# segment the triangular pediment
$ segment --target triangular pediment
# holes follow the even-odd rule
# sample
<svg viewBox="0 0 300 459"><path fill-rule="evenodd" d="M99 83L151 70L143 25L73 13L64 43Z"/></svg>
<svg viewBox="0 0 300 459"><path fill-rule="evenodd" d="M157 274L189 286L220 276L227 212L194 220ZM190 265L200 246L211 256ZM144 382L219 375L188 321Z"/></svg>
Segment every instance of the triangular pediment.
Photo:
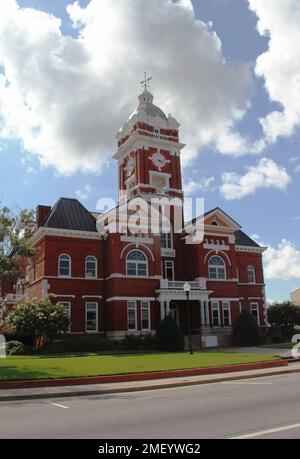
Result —
<svg viewBox="0 0 300 459"><path fill-rule="evenodd" d="M208 212L204 215L204 225L218 228L218 227L222 228L226 228L236 230L238 230L242 227L225 212L221 209L219 207Z"/></svg>

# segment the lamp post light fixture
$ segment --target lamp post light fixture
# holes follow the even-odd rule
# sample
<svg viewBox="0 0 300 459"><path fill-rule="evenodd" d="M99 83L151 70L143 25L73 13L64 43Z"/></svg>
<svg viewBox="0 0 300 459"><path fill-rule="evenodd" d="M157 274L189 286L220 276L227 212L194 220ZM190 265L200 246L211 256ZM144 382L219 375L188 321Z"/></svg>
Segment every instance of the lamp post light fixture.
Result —
<svg viewBox="0 0 300 459"><path fill-rule="evenodd" d="M191 288L191 284L188 282L187 281L184 285L183 289L186 294L186 307L187 313L188 331L189 351L190 355L194 354L193 353L192 342L191 332L190 313L190 307L189 300Z"/></svg>

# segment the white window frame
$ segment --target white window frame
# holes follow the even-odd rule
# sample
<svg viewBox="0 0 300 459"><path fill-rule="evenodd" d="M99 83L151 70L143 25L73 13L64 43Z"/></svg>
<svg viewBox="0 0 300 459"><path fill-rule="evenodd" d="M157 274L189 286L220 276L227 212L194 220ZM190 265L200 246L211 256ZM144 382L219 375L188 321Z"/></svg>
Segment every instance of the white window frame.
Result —
<svg viewBox="0 0 300 459"><path fill-rule="evenodd" d="M71 333L72 321L72 305L70 301L60 301L57 303L64 307L67 313L69 320L69 326L67 332L67 333Z"/></svg>
<svg viewBox="0 0 300 459"><path fill-rule="evenodd" d="M232 325L231 305L230 301L225 301L222 303L223 317L223 323L224 327L231 327ZM225 325L225 316L224 312L227 311L229 312L229 324L227 325Z"/></svg>
<svg viewBox="0 0 300 459"><path fill-rule="evenodd" d="M251 265L250 264L247 268L247 280L249 284L256 284L256 275L255 268ZM253 281L249 280L249 270L251 270L253 274Z"/></svg>
<svg viewBox="0 0 300 459"><path fill-rule="evenodd" d="M137 330L137 302L135 301L128 301L127 304L127 328L128 332L136 332ZM130 310L134 311L135 315L135 328L130 329L129 326L129 312Z"/></svg>
<svg viewBox="0 0 300 459"><path fill-rule="evenodd" d="M150 331L151 329L151 308L150 301L141 301L141 330L144 331ZM147 310L148 316L148 327L146 328L143 327L143 310Z"/></svg>
<svg viewBox="0 0 300 459"><path fill-rule="evenodd" d="M85 259L85 277L88 278L93 279L97 279L98 275L98 261L96 257L92 255L88 255ZM92 261L88 261L89 258L93 258L93 259L95 263L95 276L89 276L87 273L87 263Z"/></svg>
<svg viewBox="0 0 300 459"><path fill-rule="evenodd" d="M171 228L170 227L170 232L161 232L160 235L160 245L161 249L173 249L173 236ZM166 247L163 247L162 244L162 236L166 238Z"/></svg>
<svg viewBox="0 0 300 459"><path fill-rule="evenodd" d="M212 315L212 321L213 327L215 327L216 328L221 326L220 313L220 303L218 302L213 302L211 303ZM215 325L214 322L214 311L218 311L218 325Z"/></svg>
<svg viewBox="0 0 300 459"><path fill-rule="evenodd" d="M98 319L99 315L98 314L98 302L88 301L86 302L85 303L85 327L86 333L92 334L97 333L99 332L99 328ZM95 306L96 318L96 329L94 330L88 330L87 326L88 318L87 320L88 312L88 305L92 305Z"/></svg>
<svg viewBox="0 0 300 459"><path fill-rule="evenodd" d="M165 278L169 280L174 281L175 277L174 262L175 261L167 260L165 262ZM167 271L168 269L172 269L172 278L170 279L168 279L167 275ZM167 265L169 264L170 266L168 267Z"/></svg>
<svg viewBox="0 0 300 459"><path fill-rule="evenodd" d="M208 264L208 276L209 280L214 281L222 281L227 280L227 273L226 264L222 257L221 257L217 255L214 255L209 259ZM210 263L213 258L217 258L221 260L223 264L222 266L220 265L211 265ZM216 278L211 277L211 269L216 269ZM224 278L220 277L218 269L224 269Z"/></svg>
<svg viewBox="0 0 300 459"><path fill-rule="evenodd" d="M133 249L135 250L132 250L127 254L125 264L126 262L126 275L130 277L141 278L145 278L149 277L149 263L147 255L141 250L137 249ZM129 255L134 252L140 252L145 257L146 273L147 274L143 275L138 274L138 264L144 262L134 261L128 260ZM131 274L128 274L128 263L130 263L135 264L136 268L136 273L135 275Z"/></svg>
<svg viewBox="0 0 300 459"><path fill-rule="evenodd" d="M61 254L60 254L58 258L58 277L65 278L70 278L72 273L72 261L71 256L65 253ZM67 275L60 274L60 262L62 257L68 257L69 263L69 274Z"/></svg>
<svg viewBox="0 0 300 459"><path fill-rule="evenodd" d="M255 317L253 314L254 309L257 313L257 322L260 327L260 317L259 304L256 302L251 302L250 305L250 311L252 316Z"/></svg>

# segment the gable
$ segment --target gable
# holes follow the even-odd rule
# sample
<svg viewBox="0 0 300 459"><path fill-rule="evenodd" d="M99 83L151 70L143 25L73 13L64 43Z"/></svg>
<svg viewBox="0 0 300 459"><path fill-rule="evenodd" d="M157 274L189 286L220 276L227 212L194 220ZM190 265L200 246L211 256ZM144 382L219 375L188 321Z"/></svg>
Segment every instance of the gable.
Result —
<svg viewBox="0 0 300 459"><path fill-rule="evenodd" d="M220 227L225 228L232 229L237 231L241 228L240 225L221 209L220 208L216 208L211 211L207 212L204 216L204 224L208 226L214 226L215 223L217 223L216 228Z"/></svg>

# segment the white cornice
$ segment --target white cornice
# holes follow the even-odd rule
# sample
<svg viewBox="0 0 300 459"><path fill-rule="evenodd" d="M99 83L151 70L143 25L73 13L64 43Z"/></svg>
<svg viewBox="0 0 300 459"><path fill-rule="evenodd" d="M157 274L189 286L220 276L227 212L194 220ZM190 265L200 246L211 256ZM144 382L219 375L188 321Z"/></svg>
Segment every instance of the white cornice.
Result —
<svg viewBox="0 0 300 459"><path fill-rule="evenodd" d="M87 239L101 240L102 239L101 235L97 232L92 232L75 230L63 229L40 227L29 240L29 244L33 245L40 241L43 237L48 236L57 236L70 238Z"/></svg>
<svg viewBox="0 0 300 459"><path fill-rule="evenodd" d="M266 251L267 249L267 247L262 247L246 246L242 246L238 245L234 247L237 252L241 252L258 253L262 253Z"/></svg>

